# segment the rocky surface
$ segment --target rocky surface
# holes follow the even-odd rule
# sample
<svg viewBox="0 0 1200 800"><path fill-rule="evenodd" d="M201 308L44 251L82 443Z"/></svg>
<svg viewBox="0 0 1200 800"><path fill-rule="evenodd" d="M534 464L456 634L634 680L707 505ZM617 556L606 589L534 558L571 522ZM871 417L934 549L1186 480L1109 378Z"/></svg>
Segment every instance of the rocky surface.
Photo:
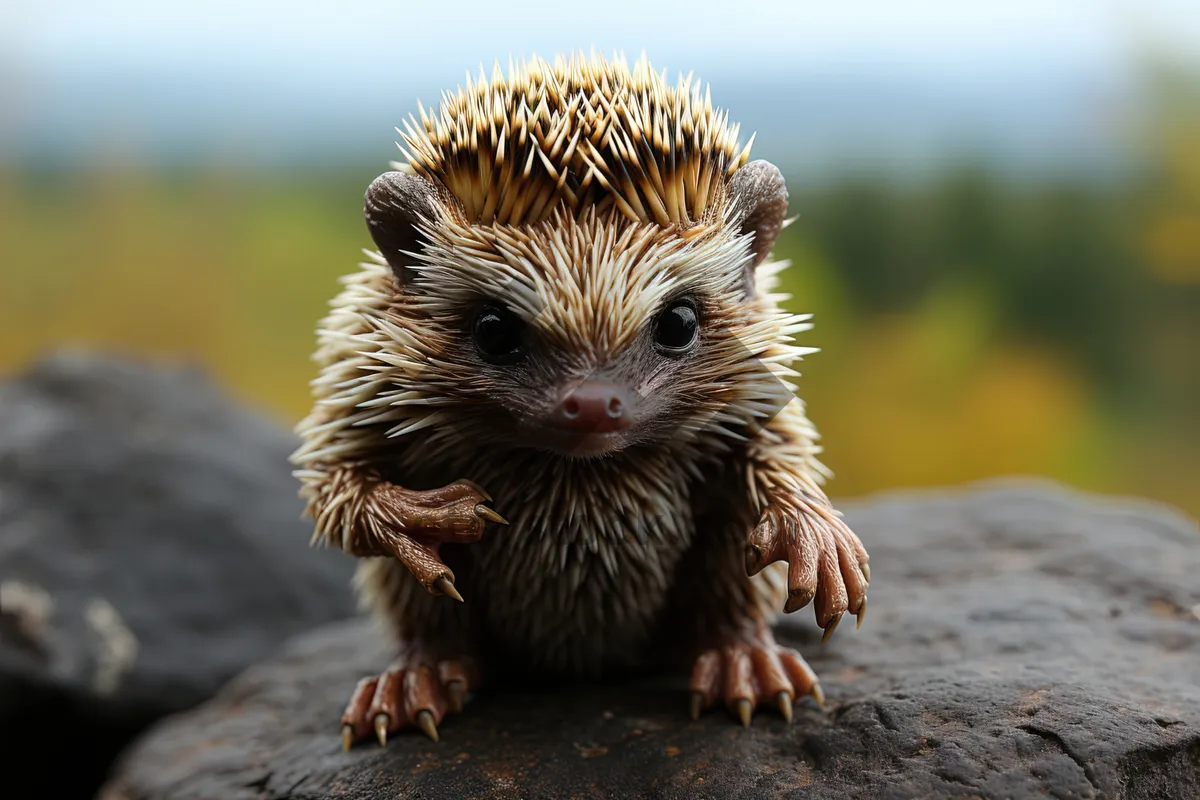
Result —
<svg viewBox="0 0 1200 800"><path fill-rule="evenodd" d="M1074 494L1048 484L989 484L966 491L895 495L847 508L847 517L872 550L871 613L860 632L845 624L823 649L807 609L781 625L781 637L801 647L822 677L829 703L822 711L806 700L790 728L776 715L762 712L745 731L721 710L689 722L681 679L662 678L612 685L496 690L481 695L443 725L440 745L412 733L342 753L337 718L356 679L384 666L388 646L362 621L332 625L294 640L283 655L248 670L202 708L161 723L125 756L118 777L101 796L106 800L153 798L484 797L773 797L1200 798L1200 536L1195 523L1159 506Z"/></svg>
<svg viewBox="0 0 1200 800"><path fill-rule="evenodd" d="M271 654L289 635L355 612L349 585L352 559L305 547L312 527L299 519L302 506L286 461L295 439L275 423L237 407L195 371L157 369L119 360L62 355L41 362L27 374L0 385L0 748L6 765L5 786L19 777L28 796L92 797L119 749L152 720L200 703L237 672Z"/></svg>

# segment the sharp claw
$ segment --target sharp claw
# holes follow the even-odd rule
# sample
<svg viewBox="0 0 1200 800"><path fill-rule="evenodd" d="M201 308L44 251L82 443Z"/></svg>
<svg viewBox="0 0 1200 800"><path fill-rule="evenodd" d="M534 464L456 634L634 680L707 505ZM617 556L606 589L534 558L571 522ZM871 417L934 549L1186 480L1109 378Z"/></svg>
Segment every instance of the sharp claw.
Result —
<svg viewBox="0 0 1200 800"><path fill-rule="evenodd" d="M343 751L349 751L353 745L354 737L354 726L345 723L342 727L342 741Z"/></svg>
<svg viewBox="0 0 1200 800"><path fill-rule="evenodd" d="M860 565L860 568L868 584L870 583L871 579L871 571L868 563L863 561Z"/></svg>
<svg viewBox="0 0 1200 800"><path fill-rule="evenodd" d="M508 521L506 520L491 508L482 504L477 504L474 509L477 516L499 524L508 525Z"/></svg>
<svg viewBox="0 0 1200 800"><path fill-rule="evenodd" d="M805 591L798 591L794 593L790 592L784 607L784 613L792 613L806 606L813 598L815 594Z"/></svg>
<svg viewBox="0 0 1200 800"><path fill-rule="evenodd" d="M471 488L488 502L493 500L492 496L477 483L468 479L459 479L457 483L463 484Z"/></svg>
<svg viewBox="0 0 1200 800"><path fill-rule="evenodd" d="M435 721L432 713L428 710L423 710L418 713L416 720L417 724L428 737L435 742L439 742L439 737Z"/></svg>
<svg viewBox="0 0 1200 800"><path fill-rule="evenodd" d="M443 594L459 602L464 602L462 597L453 584L447 577L442 576L434 581L433 587Z"/></svg>
<svg viewBox="0 0 1200 800"><path fill-rule="evenodd" d="M759 572L758 566L761 559L761 551L755 545L748 545L745 552L745 567L747 575L752 576Z"/></svg>
<svg viewBox="0 0 1200 800"><path fill-rule="evenodd" d="M375 716L374 721L374 728L378 741L381 746L386 746L387 738L387 728L389 723L389 719L388 715L384 713L380 713Z"/></svg>
<svg viewBox="0 0 1200 800"><path fill-rule="evenodd" d="M790 724L792 720L793 710L793 703L791 695L785 691L781 691L777 696L777 703L781 713L787 723Z"/></svg>
<svg viewBox="0 0 1200 800"><path fill-rule="evenodd" d="M814 683L810 693L814 700L819 706L824 707L825 703L825 697L823 691L818 683Z"/></svg>
<svg viewBox="0 0 1200 800"><path fill-rule="evenodd" d="M829 640L839 624L842 615L840 612L831 620L825 629L821 644L824 645Z"/></svg>
<svg viewBox="0 0 1200 800"><path fill-rule="evenodd" d="M864 596L856 613L856 630L861 628L867 606L867 596Z"/></svg>
<svg viewBox="0 0 1200 800"><path fill-rule="evenodd" d="M448 682L446 689L448 697L450 709L456 713L461 713L463 709L463 700L465 693L465 686L463 682L459 680Z"/></svg>
<svg viewBox="0 0 1200 800"><path fill-rule="evenodd" d="M702 710L704 702L704 695L699 692L691 692L689 704L690 710L690 716L692 720L698 720Z"/></svg>
<svg viewBox="0 0 1200 800"><path fill-rule="evenodd" d="M735 701L735 706L737 714L743 726L749 728L752 714L752 705L750 700L742 698Z"/></svg>

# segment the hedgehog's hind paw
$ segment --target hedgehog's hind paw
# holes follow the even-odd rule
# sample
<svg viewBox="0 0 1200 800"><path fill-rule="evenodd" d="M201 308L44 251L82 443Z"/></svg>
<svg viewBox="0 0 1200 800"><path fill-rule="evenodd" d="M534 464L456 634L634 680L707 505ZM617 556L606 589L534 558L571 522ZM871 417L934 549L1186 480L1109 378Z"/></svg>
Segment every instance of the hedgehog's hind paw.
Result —
<svg viewBox="0 0 1200 800"><path fill-rule="evenodd" d="M439 741L438 727L448 711L461 712L466 694L477 682L477 671L473 660L467 658L436 661L405 653L399 657L380 676L365 678L359 681L342 716L342 745L347 751L355 742L375 736L381 746L386 744L388 736L410 725L420 728L432 741Z"/></svg>
<svg viewBox="0 0 1200 800"><path fill-rule="evenodd" d="M776 706L787 723L791 722L795 698L811 695L819 705L823 705L824 697L815 674L796 651L777 645L769 631L764 630L750 640L736 640L721 647L704 651L695 659L689 684L691 717L697 720L702 711L711 707L720 698L745 727L749 727L755 707L765 704Z"/></svg>

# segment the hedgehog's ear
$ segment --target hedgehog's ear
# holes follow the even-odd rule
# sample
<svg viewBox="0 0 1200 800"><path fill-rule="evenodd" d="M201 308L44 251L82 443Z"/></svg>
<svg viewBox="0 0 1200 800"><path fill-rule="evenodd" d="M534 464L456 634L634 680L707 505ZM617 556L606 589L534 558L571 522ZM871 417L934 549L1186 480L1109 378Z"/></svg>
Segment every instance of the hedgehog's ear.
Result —
<svg viewBox="0 0 1200 800"><path fill-rule="evenodd" d="M785 223L788 205L788 193L782 174L776 166L764 160L756 160L745 165L734 173L729 186L730 198L735 220L740 226L741 234L754 234L751 246L751 258L746 267L746 287L748 295L753 296L755 292L755 270L767 257Z"/></svg>
<svg viewBox="0 0 1200 800"><path fill-rule="evenodd" d="M418 227L419 221L433 218L436 193L431 183L420 176L399 172L388 172L375 179L365 193L364 214L369 231L375 243L402 285L412 276L412 257L405 253L417 251L423 238Z"/></svg>

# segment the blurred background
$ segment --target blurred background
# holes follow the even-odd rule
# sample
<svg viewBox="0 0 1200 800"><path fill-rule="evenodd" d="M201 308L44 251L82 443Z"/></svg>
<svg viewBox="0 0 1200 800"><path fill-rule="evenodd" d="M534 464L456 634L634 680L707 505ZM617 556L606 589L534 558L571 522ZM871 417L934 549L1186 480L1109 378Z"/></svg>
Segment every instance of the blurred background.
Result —
<svg viewBox="0 0 1200 800"><path fill-rule="evenodd" d="M776 250L794 263L785 277L794 307L817 315L804 343L823 348L804 365L803 392L828 445L835 497L899 486L945 484L998 474L1041 473L1083 488L1156 497L1200 515L1200 3L1012 0L1001 3L730 3L696 0L670 8L651 3L543 4L361 2L340 7L301 2L44 2L0 5L0 369L12 373L50 347L79 344L204 365L235 394L292 424L306 409L314 324L369 240L360 214L363 189L397 155L393 125L492 60L589 48L647 55L672 75L693 70L755 140L754 155L776 162L788 177L796 221Z"/></svg>

